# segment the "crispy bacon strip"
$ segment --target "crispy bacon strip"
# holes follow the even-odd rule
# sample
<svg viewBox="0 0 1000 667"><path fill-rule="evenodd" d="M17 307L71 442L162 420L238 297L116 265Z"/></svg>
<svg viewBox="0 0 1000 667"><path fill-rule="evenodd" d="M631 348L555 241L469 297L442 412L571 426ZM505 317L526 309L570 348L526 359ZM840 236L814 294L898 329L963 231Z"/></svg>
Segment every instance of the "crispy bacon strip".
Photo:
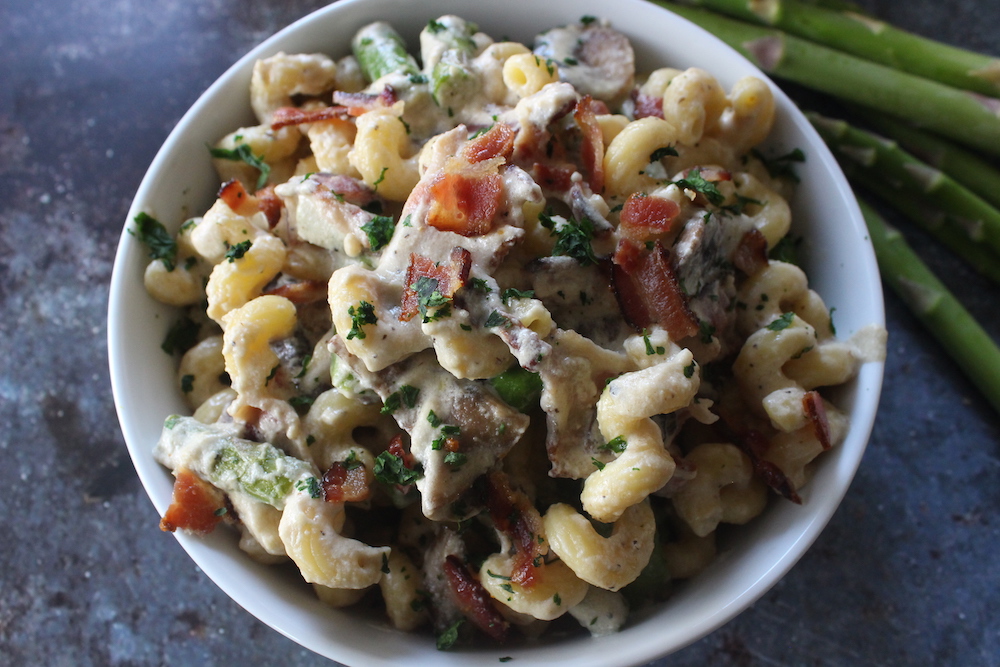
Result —
<svg viewBox="0 0 1000 667"><path fill-rule="evenodd" d="M747 276L754 275L768 265L767 240L760 231L754 228L744 234L733 255L733 264Z"/></svg>
<svg viewBox="0 0 1000 667"><path fill-rule="evenodd" d="M275 295L285 297L297 305L303 305L317 302L322 300L326 300L328 295L328 288L327 283L319 281L303 280L284 284L265 290L263 293L267 295Z"/></svg>
<svg viewBox="0 0 1000 667"><path fill-rule="evenodd" d="M381 92L377 94L363 93L359 92L351 93L340 91L334 91L332 99L335 104L346 108L347 113L352 116L358 116L366 112L379 108L390 107L398 101L398 97L391 86L385 86Z"/></svg>
<svg viewBox="0 0 1000 667"><path fill-rule="evenodd" d="M542 520L536 508L523 493L515 492L510 486L506 475L501 472L493 472L486 476L486 505L496 529L507 535L516 551L510 580L525 588L531 588L535 583L535 575L547 550L541 537L542 533Z"/></svg>
<svg viewBox="0 0 1000 667"><path fill-rule="evenodd" d="M604 188L604 143L602 130L597 121L596 116L600 108L588 94L578 102L574 111L574 119L582 131L582 149L581 162L588 176L588 184L593 192L598 193L602 192ZM601 108L607 109L606 105L600 103Z"/></svg>
<svg viewBox="0 0 1000 667"><path fill-rule="evenodd" d="M532 168L532 178L545 190L560 193L568 192L572 186L572 176L577 170L571 165L558 165L542 163L535 163Z"/></svg>
<svg viewBox="0 0 1000 667"><path fill-rule="evenodd" d="M456 246L452 250L447 264L439 264L428 258L411 252L402 299L402 310L399 321L409 321L420 312L420 296L416 289L417 281L423 277L437 281L435 291L445 298L450 300L460 288L467 282L472 264L471 254L467 249Z"/></svg>
<svg viewBox="0 0 1000 667"><path fill-rule="evenodd" d="M620 242L613 259L612 272L613 287L626 321L639 332L655 323L663 326L674 341L698 334L699 329L698 320L691 311L674 273L667 250L657 241L652 249L648 250L624 237Z"/></svg>
<svg viewBox="0 0 1000 667"><path fill-rule="evenodd" d="M469 571L456 555L447 555L443 569L454 596L456 604L461 612L477 627L488 636L498 642L504 642L508 636L509 624L493 605L491 596L482 585Z"/></svg>
<svg viewBox="0 0 1000 667"><path fill-rule="evenodd" d="M468 163L476 163L502 156L506 162L510 159L513 153L516 132L510 127L502 123L496 123L488 131L468 141L461 150L461 154Z"/></svg>
<svg viewBox="0 0 1000 667"><path fill-rule="evenodd" d="M201 534L211 533L221 520L225 504L224 494L186 468L182 468L176 473L171 504L160 521L161 531L172 532L181 529Z"/></svg>
<svg viewBox="0 0 1000 667"><path fill-rule="evenodd" d="M321 484L325 500L329 502L361 502L369 499L371 495L371 478L369 473L363 465L349 468L342 462L335 462L323 475Z"/></svg>
<svg viewBox="0 0 1000 667"><path fill-rule="evenodd" d="M634 115L635 119L640 119L646 117L652 117L663 118L662 99L661 97L643 94L637 89L632 92L632 98L634 105Z"/></svg>
<svg viewBox="0 0 1000 667"><path fill-rule="evenodd" d="M818 392L814 390L806 393L803 398L803 407L806 415L813 428L816 437L824 451L831 449L832 445L832 437L823 399Z"/></svg>
<svg viewBox="0 0 1000 667"><path fill-rule="evenodd" d="M333 106L314 109L301 109L294 107L284 107L277 109L272 117L271 128L277 130L289 126L310 123L329 121L342 121L347 118L349 110L342 106Z"/></svg>
<svg viewBox="0 0 1000 667"><path fill-rule="evenodd" d="M251 216L258 212L264 212L270 227L274 227L280 219L282 202L275 194L272 186L268 186L257 191L255 195L249 194L239 179L233 179L220 186L217 196L221 199L237 214L245 216Z"/></svg>
<svg viewBox="0 0 1000 667"><path fill-rule="evenodd" d="M658 236L671 231L680 211L680 207L673 201L662 197L650 196L641 192L637 192L630 195L624 204L620 214L619 230L621 235L636 243L642 244Z"/></svg>
<svg viewBox="0 0 1000 667"><path fill-rule="evenodd" d="M775 463L765 460L763 457L770 443L763 434L755 430L750 430L736 437L736 444L750 457L756 474L773 490L785 498L797 504L801 504L802 500L785 473Z"/></svg>
<svg viewBox="0 0 1000 667"><path fill-rule="evenodd" d="M431 201L426 223L439 230L454 232L467 237L484 235L492 231L494 218L499 210L503 199L503 185L502 178L491 161L470 164L467 168L455 170L447 169L434 176L429 186Z"/></svg>

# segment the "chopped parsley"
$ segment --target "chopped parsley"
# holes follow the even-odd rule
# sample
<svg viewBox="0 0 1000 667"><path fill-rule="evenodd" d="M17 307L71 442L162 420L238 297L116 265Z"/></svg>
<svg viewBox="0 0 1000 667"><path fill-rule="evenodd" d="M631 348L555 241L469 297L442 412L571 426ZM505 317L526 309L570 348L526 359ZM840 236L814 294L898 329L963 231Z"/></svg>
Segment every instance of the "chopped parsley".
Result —
<svg viewBox="0 0 1000 667"><path fill-rule="evenodd" d="M412 484L423 477L423 473L418 469L411 470L405 466L402 458L387 451L383 451L375 458L373 472L375 479L385 484L405 486Z"/></svg>
<svg viewBox="0 0 1000 667"><path fill-rule="evenodd" d="M665 346L656 346L655 350L650 340L648 333L643 332L643 339L644 341L646 354L649 356L656 354L661 355L665 354Z"/></svg>
<svg viewBox="0 0 1000 667"><path fill-rule="evenodd" d="M450 465L453 469L457 469L464 465L467 460L466 454L459 452L448 452L445 456L444 460L446 464Z"/></svg>
<svg viewBox="0 0 1000 667"><path fill-rule="evenodd" d="M494 309L487 318L484 324L485 328L506 327L504 328L512 326L509 319Z"/></svg>
<svg viewBox="0 0 1000 667"><path fill-rule="evenodd" d="M363 339L367 337L361 326L368 324L373 324L377 323L377 318L374 311L374 306L370 303L366 301L361 301L356 310L354 306L349 307L348 314L352 320L352 327L346 337L349 340L354 338Z"/></svg>
<svg viewBox="0 0 1000 667"><path fill-rule="evenodd" d="M307 372L308 367L312 360L312 354L306 354L303 359L300 372L294 377L297 379L304 377Z"/></svg>
<svg viewBox="0 0 1000 667"><path fill-rule="evenodd" d="M185 316L174 323L168 331L161 345L161 349L168 354L172 354L176 352L183 353L193 347L197 341L200 326L189 317Z"/></svg>
<svg viewBox="0 0 1000 667"><path fill-rule="evenodd" d="M447 30L446 26L440 22L432 19L428 22L427 26L427 30L432 34L436 34L443 31Z"/></svg>
<svg viewBox="0 0 1000 667"><path fill-rule="evenodd" d="M341 463L346 470L352 470L363 466L364 464L357 456L356 451L351 450L345 460Z"/></svg>
<svg viewBox="0 0 1000 667"><path fill-rule="evenodd" d="M378 177L373 183L372 186L374 192L377 192L378 187L384 180L385 175L388 169L388 166L382 168Z"/></svg>
<svg viewBox="0 0 1000 667"><path fill-rule="evenodd" d="M715 184L702 177L700 168L693 168L686 177L673 183L683 189L688 189L703 195L712 205L719 206L725 199L724 195L720 192Z"/></svg>
<svg viewBox="0 0 1000 667"><path fill-rule="evenodd" d="M766 328L771 331L777 332L788 328L791 324L795 315L794 312L786 312L768 324Z"/></svg>
<svg viewBox="0 0 1000 667"><path fill-rule="evenodd" d="M804 163L806 158L804 153L801 149L797 148L786 154L770 158L763 155L760 151L754 149L750 152L762 162L769 173L773 177L786 177L796 183L800 181L794 170L794 163Z"/></svg>
<svg viewBox="0 0 1000 667"><path fill-rule="evenodd" d="M398 391L392 393L387 397L381 410L381 414L391 414L404 405L408 408L414 408L416 404L420 391L419 389L410 385L402 385Z"/></svg>
<svg viewBox="0 0 1000 667"><path fill-rule="evenodd" d="M571 218L558 225L550 216L543 213L539 216L539 220L543 227L550 230L550 234L556 236L557 240L553 248L552 254L558 256L568 256L573 258L583 265L596 264L597 260L591 244L591 240L594 234L593 225L589 219L585 218L579 221Z"/></svg>
<svg viewBox="0 0 1000 667"><path fill-rule="evenodd" d="M580 21L584 26L588 26L593 23L597 21L597 17L590 15L585 15L581 17Z"/></svg>
<svg viewBox="0 0 1000 667"><path fill-rule="evenodd" d="M370 249L374 252L379 251L389 243L393 236L395 228L395 222L392 216L375 215L372 220L360 227L366 234L369 241Z"/></svg>
<svg viewBox="0 0 1000 667"><path fill-rule="evenodd" d="M507 288L502 293L501 298L505 306L511 298L518 299L529 299L534 298L534 290L524 290L524 291L513 288Z"/></svg>
<svg viewBox="0 0 1000 667"><path fill-rule="evenodd" d="M451 315L450 299L442 294L439 290L439 283L437 279L421 275L410 287L416 292L418 299L418 309L423 318L424 323L440 320ZM431 309L436 309L432 314Z"/></svg>
<svg viewBox="0 0 1000 667"><path fill-rule="evenodd" d="M597 471L603 471L606 465L606 464L599 460L593 457L591 458L592 462L594 466L599 470Z"/></svg>
<svg viewBox="0 0 1000 667"><path fill-rule="evenodd" d="M195 376L191 374L185 374L181 379L181 389L183 393L190 393L193 389L193 384Z"/></svg>
<svg viewBox="0 0 1000 667"><path fill-rule="evenodd" d="M258 170L259 176L255 187L258 189L262 188L266 183L270 174L270 166L264 161L263 156L254 156L252 149L247 143L238 143L235 149L213 148L209 148L212 157L215 158L236 161L241 161Z"/></svg>
<svg viewBox="0 0 1000 667"><path fill-rule="evenodd" d="M425 75L421 74L409 74L409 80L411 83L416 85L428 83L428 79Z"/></svg>
<svg viewBox="0 0 1000 667"><path fill-rule="evenodd" d="M673 157L680 155L673 146L665 146L655 150L650 154L649 161L650 163L657 162L668 156Z"/></svg>
<svg viewBox="0 0 1000 667"><path fill-rule="evenodd" d="M231 263L235 262L238 259L243 258L247 251L251 248L252 243L249 239L228 247L224 257Z"/></svg>
<svg viewBox="0 0 1000 667"><path fill-rule="evenodd" d="M446 629L437 637L436 644L436 648L443 651L451 649L458 640L459 630L460 626L466 621L464 619L460 619Z"/></svg>
<svg viewBox="0 0 1000 667"><path fill-rule="evenodd" d="M699 323L699 337L701 342L705 344L711 344L713 336L716 332L716 327L710 323L702 319Z"/></svg>
<svg viewBox="0 0 1000 667"><path fill-rule="evenodd" d="M619 454L623 453L627 447L627 442L624 436L619 435L614 438L603 445L600 446L599 449L610 451Z"/></svg>
<svg viewBox="0 0 1000 667"><path fill-rule="evenodd" d="M555 593L553 596L553 601L555 605L560 606L561 606L561 598L559 594Z"/></svg>
<svg viewBox="0 0 1000 667"><path fill-rule="evenodd" d="M428 413L426 418L432 427L437 428L442 425L443 422L432 409Z"/></svg>
<svg viewBox="0 0 1000 667"><path fill-rule="evenodd" d="M482 293L487 294L492 292L492 289L484 279L473 277L468 280L467 284L469 288Z"/></svg>
<svg viewBox="0 0 1000 667"><path fill-rule="evenodd" d="M312 498L317 499L321 497L321 487L316 477L311 476L304 479L300 479L296 484L296 489L308 493Z"/></svg>
<svg viewBox="0 0 1000 667"><path fill-rule="evenodd" d="M685 378L689 379L693 376L695 369L696 364L693 360L689 365L684 367L683 371Z"/></svg>
<svg viewBox="0 0 1000 667"><path fill-rule="evenodd" d="M150 258L161 260L168 271L173 271L176 265L176 258L178 249L176 241L159 221L144 212L140 212L133 218L136 225L134 230L130 229L129 232L147 246Z"/></svg>
<svg viewBox="0 0 1000 667"><path fill-rule="evenodd" d="M769 259L797 265L799 264L799 255L798 257L799 248L802 242L802 237L783 236L774 246L769 253Z"/></svg>
<svg viewBox="0 0 1000 667"><path fill-rule="evenodd" d="M301 415L306 413L315 401L315 397L306 395L300 395L292 397L287 402L295 409L297 413Z"/></svg>

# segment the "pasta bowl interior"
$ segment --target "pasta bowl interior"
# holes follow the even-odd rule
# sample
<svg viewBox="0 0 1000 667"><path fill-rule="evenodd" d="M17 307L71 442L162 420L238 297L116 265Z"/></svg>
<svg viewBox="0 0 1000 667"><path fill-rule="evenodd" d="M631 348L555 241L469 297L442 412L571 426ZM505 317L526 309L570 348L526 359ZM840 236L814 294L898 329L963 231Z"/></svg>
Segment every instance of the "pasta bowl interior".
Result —
<svg viewBox="0 0 1000 667"><path fill-rule="evenodd" d="M317 653L347 664L492 664L507 656L522 664L637 664L678 649L734 618L786 573L822 530L850 485L871 431L881 386L884 319L877 267L852 192L820 139L788 99L737 53L686 21L641 0L509 2L349 0L325 8L278 33L238 62L202 96L169 136L139 188L116 257L109 307L109 348L116 407L136 470L161 516L172 506L176 473L186 470L218 487L213 517L240 516L246 526L243 544L265 561L287 551L294 564L266 565L248 557L233 529L175 535L201 569L232 598L265 623ZM208 322L225 323L214 350L234 388L190 418L189 394L205 389L160 348L180 311L151 298L144 285L157 220L172 238L189 218L197 229L221 205L246 240L202 234L200 250L162 249L154 282L170 301L186 271L208 282ZM407 79L390 94L344 90L333 96L298 70L301 87L282 87L280 66L252 109L249 91L255 62L281 53L343 55L385 42L385 31L358 32L384 19L418 56L421 30L431 36L423 55L451 68L450 78L380 53L361 66ZM404 505L447 524L450 536L472 542L496 532L496 553L485 558L437 550L438 579L451 584L405 583L385 521L398 521ZM314 463L307 423L371 426L337 406L356 382L367 414L398 422L402 433L375 446L354 444ZM304 304L329 298L336 334L315 348L324 365L315 382L332 393L278 391L304 383L313 354L277 342L291 337ZM528 45L493 47L494 98L510 102L474 112L459 107L467 62L491 43L444 16L459 15L496 40ZM325 279L273 281L287 257L288 207L298 215L297 239L351 258ZM239 129L261 126L260 114L295 135L283 165L268 166L274 190L253 192L268 179ZM304 222L319 190L331 206L352 206L357 233L331 237ZM355 131L338 159L336 135L313 140L316 152L355 171L333 176L319 157L300 155L307 133L325 124ZM589 285L601 280L622 326L604 324ZM536 501L532 475L559 470L552 503ZM628 39L640 77L623 85L619 34ZM795 186L762 170L798 152ZM435 102L424 114L404 115L410 83ZM811 293L795 265L773 258L782 236L792 240ZM445 135L419 156L404 148L412 134ZM550 35L548 48L529 52L537 34L571 23L577 31ZM436 355L444 369L426 370L405 360ZM520 391L535 385L534 406L513 406ZM517 360L512 388L493 381ZM719 261L683 264L699 247ZM458 133L438 129L456 114L467 125ZM733 369L717 379L708 368L724 357ZM766 140L759 130L772 99L774 120ZM423 233L450 237L448 246L415 240ZM369 588L359 606L335 608L358 597L344 590ZM252 262L267 285L240 278ZM218 166L238 177L221 192ZM730 341L713 323L744 329ZM509 265L523 248L534 248L514 272ZM542 462L516 443L534 439ZM269 224L267 199L285 209ZM267 251L278 255L278 269L267 275ZM423 610L439 604L436 630ZM321 273L305 255L299 273ZM597 533L585 513L615 532ZM379 604L399 606L391 623ZM699 573L680 582L685 562ZM321 596L302 577L328 586ZM583 357L586 372L566 370ZM398 629L425 622L422 633ZM507 643L484 638L495 629ZM355 77L349 67L329 76Z"/></svg>

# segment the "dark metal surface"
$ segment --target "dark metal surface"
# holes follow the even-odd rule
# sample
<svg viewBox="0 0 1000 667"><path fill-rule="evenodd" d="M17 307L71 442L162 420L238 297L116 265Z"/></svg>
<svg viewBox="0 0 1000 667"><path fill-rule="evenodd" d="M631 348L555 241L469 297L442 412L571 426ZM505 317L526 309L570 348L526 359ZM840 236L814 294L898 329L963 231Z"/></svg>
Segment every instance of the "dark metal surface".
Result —
<svg viewBox="0 0 1000 667"><path fill-rule="evenodd" d="M172 538L158 530L156 514L131 467L114 412L107 371L105 318L111 263L130 200L159 145L189 105L225 69L257 42L324 3L317 0L90 1L0 2L0 601L0 665L317 665L330 664L275 633L235 605L198 571ZM997 416L893 295L886 295L890 338L885 390L872 442L848 497L816 544L784 580L735 621L656 665L999 665L1000 656L1000 453ZM859 3L879 17L950 43L1000 53L1000 4L990 0L892 2L869 0ZM907 236L995 338L1000 338L1000 294L918 233Z"/></svg>

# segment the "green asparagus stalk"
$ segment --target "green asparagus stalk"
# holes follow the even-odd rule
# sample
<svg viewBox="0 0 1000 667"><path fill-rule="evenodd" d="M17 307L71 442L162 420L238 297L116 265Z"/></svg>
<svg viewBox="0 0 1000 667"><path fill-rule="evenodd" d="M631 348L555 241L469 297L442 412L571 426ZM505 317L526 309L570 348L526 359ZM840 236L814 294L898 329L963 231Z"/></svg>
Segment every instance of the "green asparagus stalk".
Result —
<svg viewBox="0 0 1000 667"><path fill-rule="evenodd" d="M420 71L415 59L407 51L406 46L401 37L387 22L375 22L364 27L357 32L352 42L352 50L367 81L374 81L389 73L397 72L407 75L417 75Z"/></svg>
<svg viewBox="0 0 1000 667"><path fill-rule="evenodd" d="M886 179L875 168L865 167L855 162L844 160L840 163L856 191L860 189L880 199L901 213L913 223L931 235L939 242L957 255L984 277L1000 284L1000 256L987 246L969 239L959 223L924 198L902 190L895 184Z"/></svg>
<svg viewBox="0 0 1000 667"><path fill-rule="evenodd" d="M852 111L864 124L880 134L894 140L903 148L918 158L939 169L996 207L1000 207L1000 170L974 153L943 139L886 116L857 108Z"/></svg>
<svg viewBox="0 0 1000 667"><path fill-rule="evenodd" d="M188 468L226 493L241 492L279 509L283 508L287 497L295 489L312 480L312 486L317 483L319 473L312 464L287 455L270 444L254 442L237 437L219 427L202 423L191 417L172 415L165 420L160 439L154 449L154 456L158 462L174 470Z"/></svg>
<svg viewBox="0 0 1000 667"><path fill-rule="evenodd" d="M796 0L682 0L688 4L694 4L744 20L775 27L802 38L887 66L940 82L947 85L991 96L1000 95L1000 59L948 45L919 36L853 11L840 11L812 5Z"/></svg>
<svg viewBox="0 0 1000 667"><path fill-rule="evenodd" d="M994 408L1000 413L1000 349L972 316L919 258L909 246L899 231L888 225L873 208L863 202L859 202L866 221L883 279L941 344L963 372L979 389Z"/></svg>
<svg viewBox="0 0 1000 667"><path fill-rule="evenodd" d="M438 105L445 108L459 106L478 91L480 83L479 78L471 71L468 60L476 54L477 46L473 38L477 29L476 25L454 16L446 16L430 21L421 33L421 51L424 67L428 74L431 92Z"/></svg>
<svg viewBox="0 0 1000 667"><path fill-rule="evenodd" d="M1000 254L1000 212L975 194L939 170L921 161L901 149L896 143L852 126L845 122L811 113L807 116L830 147L842 158L876 170L903 190L916 196L923 197L950 215L953 220L961 222L970 240L984 243Z"/></svg>
<svg viewBox="0 0 1000 667"><path fill-rule="evenodd" d="M997 114L1000 101L979 96L840 52L779 31L724 17L715 13L660 0L654 2L694 22L735 48L769 74L893 115L905 114L907 119L921 126L981 150L1000 155L1000 118Z"/></svg>

